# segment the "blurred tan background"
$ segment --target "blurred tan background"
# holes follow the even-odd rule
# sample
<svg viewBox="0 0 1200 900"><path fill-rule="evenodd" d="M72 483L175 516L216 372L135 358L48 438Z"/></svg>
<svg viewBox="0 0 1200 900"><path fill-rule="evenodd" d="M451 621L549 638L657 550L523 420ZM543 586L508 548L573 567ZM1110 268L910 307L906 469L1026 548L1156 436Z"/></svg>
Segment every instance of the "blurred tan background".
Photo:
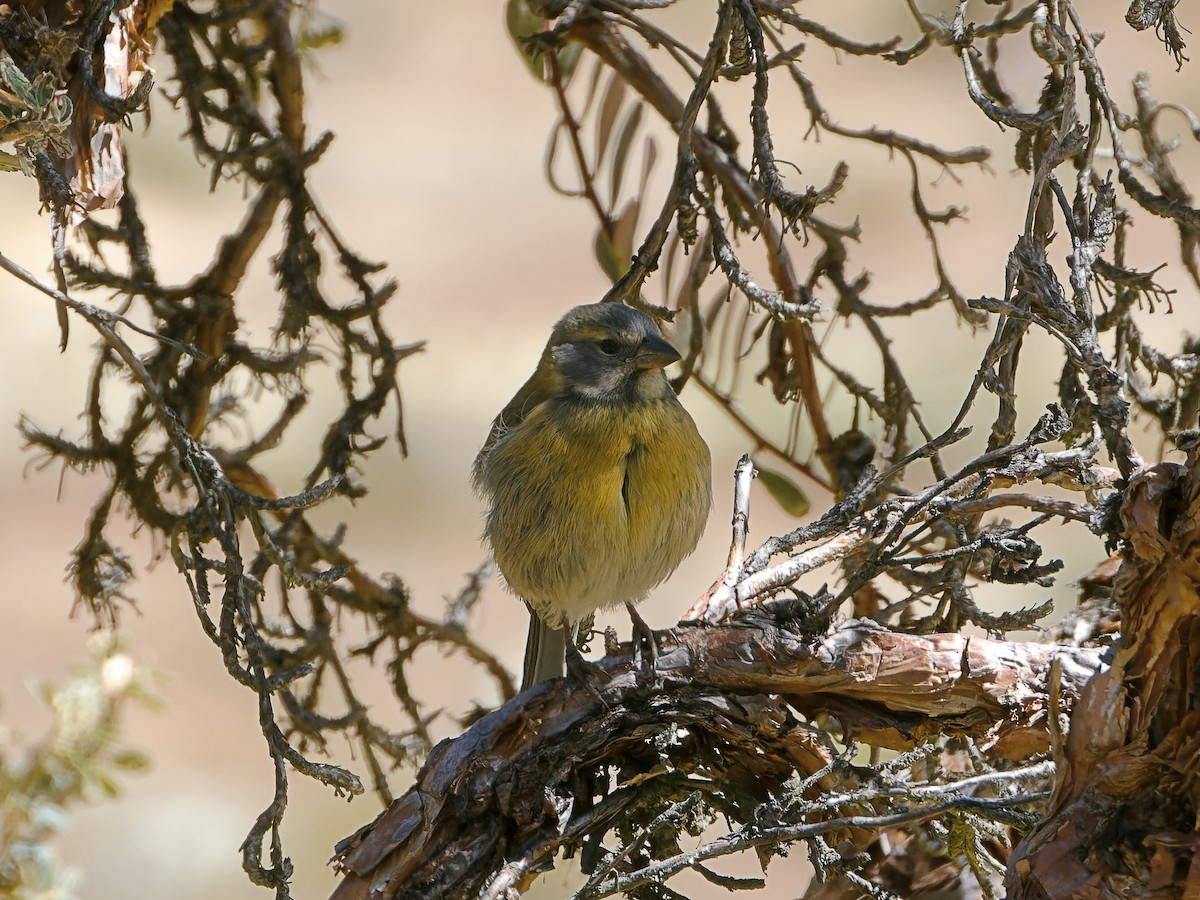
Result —
<svg viewBox="0 0 1200 900"><path fill-rule="evenodd" d="M530 372L553 320L569 306L598 299L606 284L591 256L593 225L587 205L555 195L543 180L543 151L555 113L551 93L531 79L503 31L501 3L376 3L349 0L329 6L345 29L344 42L319 52L308 79L310 139L327 128L338 136L315 173L316 193L350 245L368 257L386 261L401 287L386 316L398 343L427 339L428 348L401 368L410 458L391 448L375 454L365 473L368 498L322 509L322 524L349 523L348 549L371 571L402 575L423 607L434 611L481 561L479 505L466 482L469 465L491 419ZM128 741L152 756L152 771L126 780L122 798L75 812L60 851L84 872L83 898L262 898L241 873L238 845L271 794L271 767L257 727L254 696L233 683L197 625L189 598L167 558L133 583L141 614L124 614L120 627L127 651L160 671L161 711L134 710L127 723ZM33 466L13 426L22 412L46 430L74 434L84 395L92 334L76 319L68 351L59 354L52 304L6 277L0 280L0 380L0 557L7 583L0 600L0 714L5 725L32 740L49 720L25 686L40 678L60 679L85 655L91 620L67 618L73 599L63 571L99 485L83 476ZM984 143L996 148L990 167L924 177L930 207L966 206L969 220L940 231L953 276L965 294L1002 294L1004 258L1024 219L1025 188L1011 161L1014 133L1001 133L965 100L961 71L945 53L933 52L900 70L882 61L841 57L811 41L803 61L831 115L847 125L911 128L951 146ZM924 293L933 283L927 244L911 222L906 164L831 138L804 142L809 120L782 85L772 111L777 153L804 169L792 182L823 184L836 159L850 158L850 181L826 217L844 223L859 214L865 234L857 263L872 269L872 299L895 303ZM150 129L131 138L131 168L161 275L184 279L207 263L215 238L241 218L241 188L226 183L210 196L174 113L159 97ZM666 627L710 583L725 561L733 461L752 446L697 390L683 393L714 452L715 513L702 547L644 607L649 622ZM348 803L295 775L285 834L298 898L323 897L335 883L326 863L335 842L378 813L372 795ZM983 341L942 317L894 326L897 349L917 387L931 389L924 413L937 431L961 398L960 364L973 367ZM1151 68L1158 96L1197 106L1197 82L1190 67L1178 75L1153 37L1118 28L1122 6L1109 1L1096 9L1115 25L1100 51L1115 98L1129 107L1128 78L1136 68ZM49 246L32 181L12 174L0 179L0 250L38 275L48 272ZM913 33L899 2L804 3L802 13L864 40ZM511 667L519 666L526 618L520 604L492 584L475 623ZM428 697L453 709L497 700L459 674L468 670L454 660L429 660ZM1196 291L1170 270L1163 280L1180 289L1174 317L1159 315L1146 330L1168 350L1196 320ZM1064 528L1067 565L1056 587L1022 603L1054 597L1060 610L1071 603L1070 582L1098 560L1099 547ZM1139 213L1130 259L1142 267L1177 261L1169 229ZM262 320L249 323L261 343L275 317L276 296L263 258L246 290ZM294 490L313 453L295 435L274 458L279 489ZM1006 76L1027 108L1041 87L1027 47L1017 43ZM1035 342L1028 358L1045 348L1048 370L1025 373L1033 385L1030 416L1048 399L1060 360L1052 346ZM763 495L755 497L752 540L795 526ZM799 894L803 864L790 858L772 863L772 898ZM712 4L684 3L669 15L698 38L709 25ZM115 540L144 565L156 551L142 535ZM1195 147L1185 147L1177 162L1186 180L1198 171ZM774 402L750 392L744 405L761 415L774 415ZM853 336L834 326L828 341L853 355ZM817 513L829 499L808 484ZM935 320L947 329L931 338L927 329ZM381 683L368 695L386 705ZM696 882L680 888L705 897Z"/></svg>

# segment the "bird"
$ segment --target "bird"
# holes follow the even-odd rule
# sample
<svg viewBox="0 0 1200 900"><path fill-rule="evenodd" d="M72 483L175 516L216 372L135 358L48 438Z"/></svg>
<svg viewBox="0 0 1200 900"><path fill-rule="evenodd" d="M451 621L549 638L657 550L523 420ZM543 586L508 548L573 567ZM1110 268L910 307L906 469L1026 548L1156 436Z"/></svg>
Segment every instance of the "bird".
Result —
<svg viewBox="0 0 1200 900"><path fill-rule="evenodd" d="M574 631L588 614L625 603L653 667L655 646L652 632L633 606L670 575L695 548L705 528L712 502L710 450L664 374L665 367L681 359L648 314L618 302L602 302L570 308L556 323L533 374L497 416L473 465L472 482L487 504L484 533L504 582L531 610L521 690L569 672L586 686L596 669L581 656Z"/></svg>

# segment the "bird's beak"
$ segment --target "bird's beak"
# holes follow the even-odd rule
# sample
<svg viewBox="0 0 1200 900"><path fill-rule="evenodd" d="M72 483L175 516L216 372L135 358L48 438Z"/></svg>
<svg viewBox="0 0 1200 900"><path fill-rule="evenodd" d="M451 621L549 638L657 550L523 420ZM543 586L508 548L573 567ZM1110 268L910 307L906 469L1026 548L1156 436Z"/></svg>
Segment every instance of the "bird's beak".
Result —
<svg viewBox="0 0 1200 900"><path fill-rule="evenodd" d="M660 337L656 336L648 336L642 343L634 358L635 366L639 369L660 369L681 359L680 354L670 344Z"/></svg>

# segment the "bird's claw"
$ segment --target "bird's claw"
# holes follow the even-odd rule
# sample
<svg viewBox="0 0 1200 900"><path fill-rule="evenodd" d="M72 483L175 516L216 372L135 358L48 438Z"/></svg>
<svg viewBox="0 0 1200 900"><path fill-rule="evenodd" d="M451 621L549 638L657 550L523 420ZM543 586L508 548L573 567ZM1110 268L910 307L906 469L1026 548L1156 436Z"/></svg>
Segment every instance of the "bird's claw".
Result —
<svg viewBox="0 0 1200 900"><path fill-rule="evenodd" d="M643 664L642 668L651 684L655 681L657 674L656 667L659 649L656 632L645 622L632 603L625 603L633 624L634 658L637 664L639 650L641 651Z"/></svg>
<svg viewBox="0 0 1200 900"><path fill-rule="evenodd" d="M568 677L582 687L597 701L606 709L610 708L593 683L592 679L599 681L607 679L607 673L605 669L585 659L580 652L574 640L568 638L565 656L565 663Z"/></svg>

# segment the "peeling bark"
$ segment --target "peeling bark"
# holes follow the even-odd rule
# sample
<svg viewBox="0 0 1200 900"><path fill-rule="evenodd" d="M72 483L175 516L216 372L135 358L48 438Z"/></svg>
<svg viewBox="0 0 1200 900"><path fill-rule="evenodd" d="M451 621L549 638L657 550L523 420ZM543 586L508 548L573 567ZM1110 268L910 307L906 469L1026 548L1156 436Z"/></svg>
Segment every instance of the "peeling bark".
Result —
<svg viewBox="0 0 1200 900"><path fill-rule="evenodd" d="M1016 849L1009 865L1010 898L1024 900L1052 898L1194 898L1200 896L1200 837L1196 827L1200 804L1200 504L1200 444L1194 434L1179 446L1187 452L1187 464L1161 463L1134 475L1121 507L1124 541L1123 563L1114 584L1124 635L1111 665L1086 686L1075 709L1069 737L1061 749L1055 793L1048 818Z"/></svg>
<svg viewBox="0 0 1200 900"><path fill-rule="evenodd" d="M613 678L601 691L607 711L585 690L571 690L562 679L539 686L484 717L463 735L438 745L410 790L374 821L339 846L337 865L347 875L333 896L338 899L503 896L506 889L520 890L538 872L550 867L559 848L580 846L587 834L606 830L639 803L665 807L705 783L722 789L709 798L715 805L741 793L756 803L797 773L808 775L827 767L836 753L828 737L799 718L831 712L851 739L906 750L937 734L967 734L995 760L1021 760L1048 750L1051 671L1057 672L1059 701L1069 703L1101 663L1098 650L969 638L957 634L915 635L894 633L868 622L851 621L819 636L806 636L795 621L771 620L762 611L726 626L677 630L674 645L660 655L656 683L640 682L628 655L603 661Z"/></svg>

